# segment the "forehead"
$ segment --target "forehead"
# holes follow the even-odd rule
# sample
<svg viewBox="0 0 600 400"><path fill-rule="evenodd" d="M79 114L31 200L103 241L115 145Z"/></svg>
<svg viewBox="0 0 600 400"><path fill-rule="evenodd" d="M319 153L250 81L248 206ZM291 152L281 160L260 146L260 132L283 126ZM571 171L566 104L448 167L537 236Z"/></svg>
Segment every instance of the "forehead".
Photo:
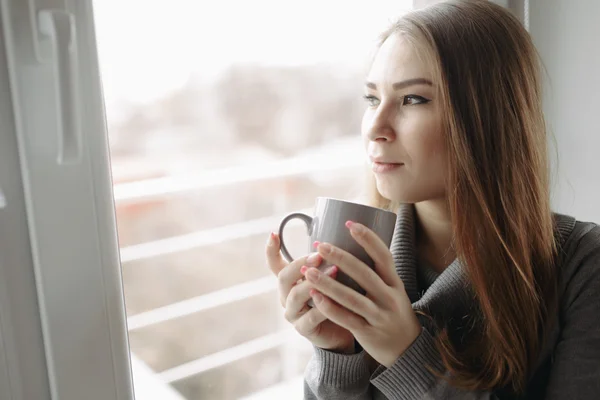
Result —
<svg viewBox="0 0 600 400"><path fill-rule="evenodd" d="M368 75L368 81L374 82L380 84L392 84L399 81L416 78L425 78L433 81L432 71L425 62L425 57L421 57L417 52L414 45L400 34L392 34L383 43L375 56Z"/></svg>

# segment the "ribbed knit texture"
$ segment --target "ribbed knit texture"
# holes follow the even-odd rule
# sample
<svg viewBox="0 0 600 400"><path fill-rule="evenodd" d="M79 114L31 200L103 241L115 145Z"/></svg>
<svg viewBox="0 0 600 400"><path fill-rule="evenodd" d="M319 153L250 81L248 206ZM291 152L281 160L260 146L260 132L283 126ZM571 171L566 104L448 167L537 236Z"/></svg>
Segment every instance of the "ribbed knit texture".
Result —
<svg viewBox="0 0 600 400"><path fill-rule="evenodd" d="M365 353L361 352L358 357L355 355L338 354L315 347L315 357L319 360L318 364L322 366L319 372L319 378L324 384L341 387L346 387L359 381L369 372L363 359ZM326 368L333 362L337 363L340 368L336 369Z"/></svg>
<svg viewBox="0 0 600 400"><path fill-rule="evenodd" d="M412 303L418 300L418 287L416 271L417 260L415 249L415 214L414 207L408 205L404 205L399 208L394 235L390 248L398 275L402 280L407 293Z"/></svg>
<svg viewBox="0 0 600 400"><path fill-rule="evenodd" d="M443 366L435 345L436 323L427 324L421 319L424 327L420 336L390 368L380 366L370 375L365 351L351 355L338 354L315 348L315 354L307 366L305 378L305 399L344 400L390 399L401 400L434 399L495 399L492 393L470 392L466 393L453 388L430 372L429 368L443 372ZM473 294L461 262L455 259L440 275L424 264L418 265L415 248L415 213L413 205L403 205L398 212L397 222L391 249L397 273L402 279L414 310L424 312L438 322L454 324L467 318L472 310ZM574 275L583 259L589 261L582 266L585 282L593 281L596 298L587 294L586 299L597 298L600 294L600 270L600 229L594 224L580 224L576 238L570 237L576 223L572 217L556 215L557 226L556 231L563 244L569 239L569 249L561 249L562 254L570 259L560 261L567 264L564 268ZM568 389L556 389L562 394L580 390L595 396L600 390L600 351L588 349L580 353L587 356L585 352L594 351L598 358L586 359L585 367L595 375L585 375L582 384L588 386L572 385ZM600 346L600 338L593 333L583 343ZM556 385L546 380L543 387L536 386L534 390L543 391L546 384L551 391ZM597 315L589 316L596 319L591 322L600 335L600 325L597 321ZM596 313L600 312L600 303L596 300L591 309ZM578 365L563 362L566 372ZM576 304L577 293L573 293L569 304ZM575 290L581 290L586 286L576 281ZM572 283L572 279L566 279L562 287ZM541 371L541 376L550 376L549 371ZM421 297L418 290L425 290ZM560 340L557 333L554 342ZM587 234L594 229L595 235ZM573 351L569 350L567 359Z"/></svg>
<svg viewBox="0 0 600 400"><path fill-rule="evenodd" d="M440 275L440 274L431 267L427 262L419 261L417 268L417 275L418 287L420 292L427 290Z"/></svg>

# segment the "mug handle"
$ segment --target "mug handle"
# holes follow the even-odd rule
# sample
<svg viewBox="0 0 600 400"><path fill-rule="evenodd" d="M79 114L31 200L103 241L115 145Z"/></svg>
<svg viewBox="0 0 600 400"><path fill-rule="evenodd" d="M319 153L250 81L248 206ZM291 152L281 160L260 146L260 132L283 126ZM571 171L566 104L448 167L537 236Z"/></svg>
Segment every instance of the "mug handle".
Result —
<svg viewBox="0 0 600 400"><path fill-rule="evenodd" d="M279 226L280 249L284 257L288 262L292 262L294 260L287 249L284 243L283 236L283 232L287 223L293 219L299 219L303 221L306 225L309 237L312 233L312 226L313 218L303 213L292 213L284 217Z"/></svg>

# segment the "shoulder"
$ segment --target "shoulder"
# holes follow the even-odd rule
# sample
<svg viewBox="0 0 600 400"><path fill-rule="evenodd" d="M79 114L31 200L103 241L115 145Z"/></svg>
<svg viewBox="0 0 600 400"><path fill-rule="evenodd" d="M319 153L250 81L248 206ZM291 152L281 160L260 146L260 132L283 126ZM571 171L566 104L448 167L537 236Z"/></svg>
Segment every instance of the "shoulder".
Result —
<svg viewBox="0 0 600 400"><path fill-rule="evenodd" d="M558 276L559 294L558 326L551 334L553 338L548 344L549 358L545 358L549 363L549 369L541 368L540 379L537 383L544 387L548 398L589 398L600 389L600 317L600 244L600 228L597 224L570 219L570 230L564 230L562 245L559 250Z"/></svg>
<svg viewBox="0 0 600 400"><path fill-rule="evenodd" d="M586 298L591 295L600 299L600 227L597 223L579 221L571 218L572 224L572 229L559 248L559 261L558 265L559 279L559 292L562 298L562 306L568 308L578 298L582 295ZM565 221L568 217L558 216L559 221Z"/></svg>

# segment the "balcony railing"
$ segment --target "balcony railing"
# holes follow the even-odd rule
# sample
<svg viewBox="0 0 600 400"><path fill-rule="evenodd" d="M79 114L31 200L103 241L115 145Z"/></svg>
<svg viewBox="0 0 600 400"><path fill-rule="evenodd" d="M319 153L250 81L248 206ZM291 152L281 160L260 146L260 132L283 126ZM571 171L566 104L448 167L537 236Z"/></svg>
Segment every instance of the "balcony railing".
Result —
<svg viewBox="0 0 600 400"><path fill-rule="evenodd" d="M151 179L115 185L114 190L116 203L134 203L151 198L171 196L190 191L242 183L256 182L295 176L303 176L315 173L332 172L354 168L358 169L362 163L362 154L353 153L343 148L334 152L329 149L307 155L261 165L247 166L215 170L197 174L192 177L180 177ZM278 215L199 231L183 235L125 247L121 249L121 262L125 263L174 253L256 235L266 234L278 224L282 216ZM129 332L239 301L276 290L276 278L269 275L261 278L130 316L127 320ZM267 350L275 348L295 340L294 349L303 346L309 347L309 343L303 340L292 330L284 329L197 359L156 374L164 383L173 383ZM287 376L288 380L298 380L298 376ZM263 398L257 393L252 399Z"/></svg>

